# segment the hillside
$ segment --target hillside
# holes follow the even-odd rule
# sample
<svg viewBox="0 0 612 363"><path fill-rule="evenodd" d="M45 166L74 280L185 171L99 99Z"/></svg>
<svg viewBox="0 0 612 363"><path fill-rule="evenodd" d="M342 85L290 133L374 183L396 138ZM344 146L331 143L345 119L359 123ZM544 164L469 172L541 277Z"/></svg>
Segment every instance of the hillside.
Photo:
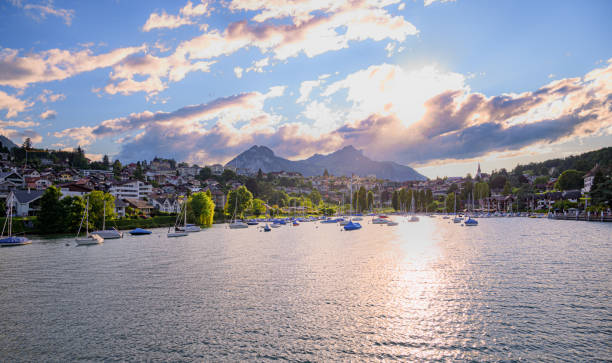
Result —
<svg viewBox="0 0 612 363"><path fill-rule="evenodd" d="M573 169L588 173L598 162L602 171L610 172L612 168L612 147L607 147L601 149L577 155L570 156L565 158L552 159L536 163L531 163L524 165L517 165L513 171L513 174L521 174L530 171L535 175L540 175L559 174L566 170Z"/></svg>

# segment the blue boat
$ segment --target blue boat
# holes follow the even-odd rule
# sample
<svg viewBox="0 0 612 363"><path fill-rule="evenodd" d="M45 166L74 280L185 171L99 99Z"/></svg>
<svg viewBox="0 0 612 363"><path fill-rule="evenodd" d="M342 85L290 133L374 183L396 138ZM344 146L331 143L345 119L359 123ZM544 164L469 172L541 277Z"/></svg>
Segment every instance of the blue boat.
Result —
<svg viewBox="0 0 612 363"><path fill-rule="evenodd" d="M265 232L269 232L271 231L271 227L267 224L263 227L263 231Z"/></svg>
<svg viewBox="0 0 612 363"><path fill-rule="evenodd" d="M478 221L470 217L463 223L467 226L476 226L478 225Z"/></svg>
<svg viewBox="0 0 612 363"><path fill-rule="evenodd" d="M348 221L350 222L343 226L346 231L356 230L362 228L361 224L357 222Z"/></svg>
<svg viewBox="0 0 612 363"><path fill-rule="evenodd" d="M336 219L326 219L328 220L323 220L319 222L321 223L336 223L339 221Z"/></svg>
<svg viewBox="0 0 612 363"><path fill-rule="evenodd" d="M24 237L11 236L0 239L0 246L2 247L19 246L24 245L31 244L31 240L25 237Z"/></svg>
<svg viewBox="0 0 612 363"><path fill-rule="evenodd" d="M256 221L247 221L246 224L249 225L258 225L258 222Z"/></svg>
<svg viewBox="0 0 612 363"><path fill-rule="evenodd" d="M144 229L138 228L135 229L128 232L132 235L148 235L152 233L153 232Z"/></svg>

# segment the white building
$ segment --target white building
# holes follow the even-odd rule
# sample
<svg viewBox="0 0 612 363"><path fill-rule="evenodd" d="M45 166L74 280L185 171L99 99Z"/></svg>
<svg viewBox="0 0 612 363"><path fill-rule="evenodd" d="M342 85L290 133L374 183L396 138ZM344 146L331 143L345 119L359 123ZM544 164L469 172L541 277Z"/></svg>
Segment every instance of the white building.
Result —
<svg viewBox="0 0 612 363"><path fill-rule="evenodd" d="M125 199L129 198L134 199L142 199L149 196L153 191L153 189L151 185L138 180L129 180L127 181L115 182L109 190L109 193L113 195L117 199Z"/></svg>
<svg viewBox="0 0 612 363"><path fill-rule="evenodd" d="M81 197L85 196L93 191L93 189L87 186L79 184L74 183L65 184L60 186L60 190L62 194L61 198L72 197L76 196Z"/></svg>

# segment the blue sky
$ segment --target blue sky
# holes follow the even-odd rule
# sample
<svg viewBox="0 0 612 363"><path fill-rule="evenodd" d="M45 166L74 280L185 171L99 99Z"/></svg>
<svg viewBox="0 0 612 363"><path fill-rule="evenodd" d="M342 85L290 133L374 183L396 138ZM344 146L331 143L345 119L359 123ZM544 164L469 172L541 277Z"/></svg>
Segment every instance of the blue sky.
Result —
<svg viewBox="0 0 612 363"><path fill-rule="evenodd" d="M333 151L350 143L377 160L391 160L413 166L429 177L472 173L478 160L486 171L612 145L612 64L612 26L606 16L612 13L611 1L410 1L388 0L334 1L329 0L133 1L102 1L90 2L13 0L0 2L0 132L18 143L29 136L37 147L64 148L84 147L93 160L106 154L126 162L162 156L202 164L225 161L254 144L270 146L278 155L295 159Z"/></svg>

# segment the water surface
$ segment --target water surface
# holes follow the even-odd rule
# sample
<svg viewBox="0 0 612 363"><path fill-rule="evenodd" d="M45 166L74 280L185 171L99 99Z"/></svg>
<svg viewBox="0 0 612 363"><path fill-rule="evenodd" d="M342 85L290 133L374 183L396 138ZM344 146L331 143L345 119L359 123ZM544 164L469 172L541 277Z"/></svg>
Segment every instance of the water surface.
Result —
<svg viewBox="0 0 612 363"><path fill-rule="evenodd" d="M339 226L305 222L298 227L287 226L264 233L252 228L232 231L220 225L184 238L166 239L166 229L155 229L153 235L108 240L101 246L75 247L72 239L35 239L33 245L0 249L0 355L5 361L130 360L181 361L189 360L228 361L277 359L299 361L362 360L526 360L577 361L612 360L612 224L518 218L481 219L479 227L463 227L442 219L421 218L420 222L390 227L363 223L363 230L344 233Z"/></svg>

